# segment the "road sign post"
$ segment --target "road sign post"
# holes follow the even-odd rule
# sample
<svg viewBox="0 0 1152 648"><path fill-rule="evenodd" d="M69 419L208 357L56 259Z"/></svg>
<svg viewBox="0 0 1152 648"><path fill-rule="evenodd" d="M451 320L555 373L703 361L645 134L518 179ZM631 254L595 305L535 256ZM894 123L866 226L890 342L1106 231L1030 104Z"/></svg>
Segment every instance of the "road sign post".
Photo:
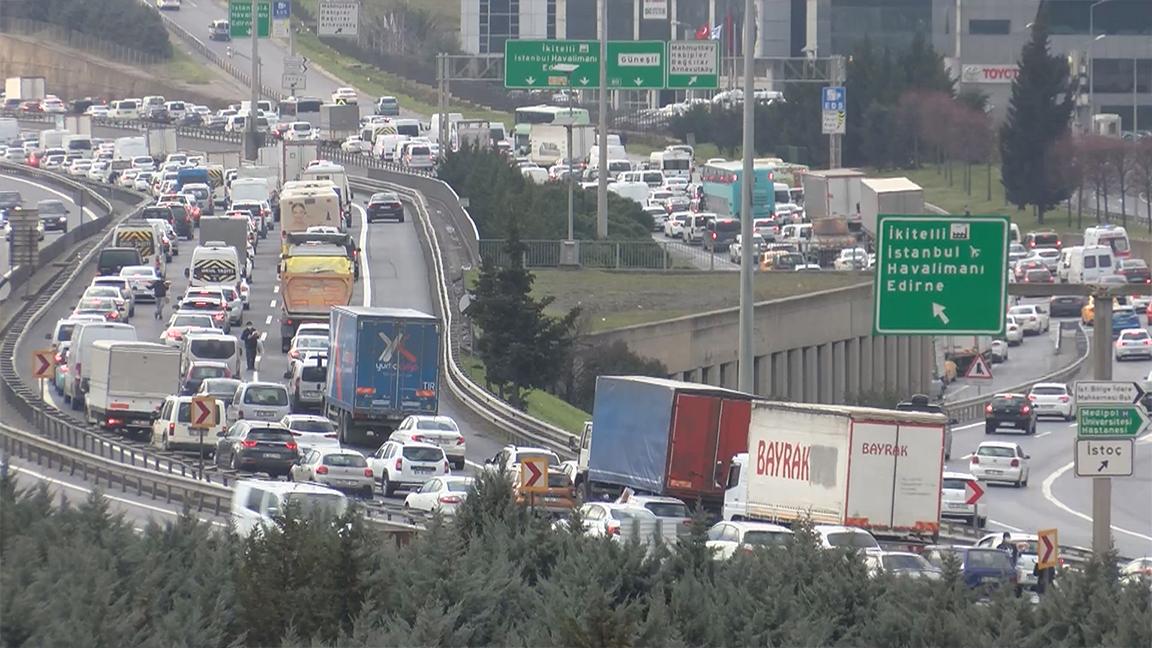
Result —
<svg viewBox="0 0 1152 648"><path fill-rule="evenodd" d="M1055 568L1059 566L1059 554L1058 533L1057 529L1046 529L1037 531L1038 545L1038 557L1036 565L1038 569L1044 569Z"/></svg>
<svg viewBox="0 0 1152 648"><path fill-rule="evenodd" d="M229 10L229 18L230 34L233 39L240 38L247 38L251 37L252 11L252 0L229 0L228 6ZM268 38L272 32L270 27L272 10L270 2L258 2L258 38Z"/></svg>
<svg viewBox="0 0 1152 648"><path fill-rule="evenodd" d="M197 430L198 434L199 462L199 474L203 476L204 466L204 437L207 429L216 427L219 423L218 419L217 402L214 397L206 396L193 396L190 403L190 427Z"/></svg>
<svg viewBox="0 0 1152 648"><path fill-rule="evenodd" d="M667 43L667 76L665 85L666 89L680 89L684 90L701 89L714 89L718 87L720 61L718 40L693 40L691 41L674 41Z"/></svg>
<svg viewBox="0 0 1152 648"><path fill-rule="evenodd" d="M1007 291L1006 273L1009 221L1007 217L960 217L925 215L881 215L877 217L876 277L874 283L874 335L999 335L1004 328Z"/></svg>
<svg viewBox="0 0 1152 648"><path fill-rule="evenodd" d="M1134 439L1076 439L1075 472L1077 477L1099 478L1104 477L1130 477L1133 473Z"/></svg>
<svg viewBox="0 0 1152 648"><path fill-rule="evenodd" d="M527 494L537 494L546 492L548 488L548 474L549 468L547 456L533 456L531 457L522 457L520 465L520 492Z"/></svg>

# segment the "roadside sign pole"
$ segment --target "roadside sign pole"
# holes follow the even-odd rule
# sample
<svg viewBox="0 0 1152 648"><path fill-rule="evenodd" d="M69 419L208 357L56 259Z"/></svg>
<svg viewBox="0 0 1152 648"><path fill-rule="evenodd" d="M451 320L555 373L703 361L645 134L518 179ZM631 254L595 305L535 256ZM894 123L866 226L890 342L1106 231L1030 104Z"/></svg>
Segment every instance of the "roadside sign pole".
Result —
<svg viewBox="0 0 1152 648"><path fill-rule="evenodd" d="M1107 294L1094 298L1093 365L1093 379L1101 381L1112 380L1111 336L1113 313L1113 298ZM1098 556L1112 548L1111 533L1111 515L1112 483L1110 477L1092 478L1093 485L1092 492L1093 550Z"/></svg>
<svg viewBox="0 0 1152 648"><path fill-rule="evenodd" d="M608 0L599 0L599 75L600 79L598 103L598 127L596 141L598 146L597 199L596 239L606 239L608 234L607 199L607 167L608 163L607 146L608 121L607 117L608 105L607 65L608 35L607 25L608 17Z"/></svg>
<svg viewBox="0 0 1152 648"><path fill-rule="evenodd" d="M259 8L257 0L251 0L251 73L250 106L247 121L245 147L245 159L252 161L258 161L259 150L257 126L259 91L260 86L259 75L259 56L258 51L259 23ZM271 14L268 19L271 21Z"/></svg>
<svg viewBox="0 0 1152 648"><path fill-rule="evenodd" d="M755 0L745 0L743 47L744 78L743 83L743 122L741 204L740 220L741 230L741 242L738 343L738 389L746 393L754 393L755 385L753 339L754 335L753 278L753 220L752 215L754 175L754 119L755 111L754 44Z"/></svg>

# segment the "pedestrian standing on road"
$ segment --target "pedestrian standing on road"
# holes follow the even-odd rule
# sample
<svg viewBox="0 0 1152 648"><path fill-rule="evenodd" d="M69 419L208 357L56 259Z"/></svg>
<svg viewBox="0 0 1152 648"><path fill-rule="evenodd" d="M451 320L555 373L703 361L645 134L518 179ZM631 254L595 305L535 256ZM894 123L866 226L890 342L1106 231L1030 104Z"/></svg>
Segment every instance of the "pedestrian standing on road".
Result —
<svg viewBox="0 0 1152 648"><path fill-rule="evenodd" d="M256 357L258 353L260 338L260 334L256 329L251 321L248 321L241 335L241 340L244 346L244 350L248 371L255 371Z"/></svg>
<svg viewBox="0 0 1152 648"><path fill-rule="evenodd" d="M154 317L157 321L163 318L166 304L168 300L168 287L167 282L163 279L157 279L153 281L151 286L155 303L155 310Z"/></svg>
<svg viewBox="0 0 1152 648"><path fill-rule="evenodd" d="M996 548L1006 551L1009 555L1014 568L1017 563L1019 555L1019 549L1017 545L1011 541L1011 536L1009 532L1004 532L1001 543Z"/></svg>

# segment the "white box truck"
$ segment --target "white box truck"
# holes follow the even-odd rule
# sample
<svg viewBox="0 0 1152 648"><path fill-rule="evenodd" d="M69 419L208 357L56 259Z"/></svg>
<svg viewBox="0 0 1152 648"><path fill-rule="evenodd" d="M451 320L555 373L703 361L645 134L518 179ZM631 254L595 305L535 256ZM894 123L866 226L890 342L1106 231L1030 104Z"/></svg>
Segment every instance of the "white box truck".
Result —
<svg viewBox="0 0 1152 648"><path fill-rule="evenodd" d="M730 470L723 510L725 520L746 519L789 523L810 517L813 523L863 527L879 537L938 536L946 418L939 414L854 407L758 401L753 404L748 436L748 452L737 455Z"/></svg>
<svg viewBox="0 0 1152 648"><path fill-rule="evenodd" d="M860 223L862 228L870 237L875 238L877 218L878 214L926 214L922 188L907 178L899 177L897 178L866 178L861 180L860 203Z"/></svg>
<svg viewBox="0 0 1152 648"><path fill-rule="evenodd" d="M166 396L176 393L179 385L180 369L180 350L166 345L148 342L115 340L100 340L93 343L87 355L85 371L88 377L86 400L88 420L106 429L151 429L152 415L161 405Z"/></svg>

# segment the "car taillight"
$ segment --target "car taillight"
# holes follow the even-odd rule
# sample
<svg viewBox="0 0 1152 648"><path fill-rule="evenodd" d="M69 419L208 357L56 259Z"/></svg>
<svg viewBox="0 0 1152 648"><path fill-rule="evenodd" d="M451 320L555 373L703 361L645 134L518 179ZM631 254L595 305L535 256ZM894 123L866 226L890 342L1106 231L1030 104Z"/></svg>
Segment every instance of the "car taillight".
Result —
<svg viewBox="0 0 1152 648"><path fill-rule="evenodd" d="M298 444L294 441L288 441L285 445L287 449L291 450L295 450L294 451L298 449Z"/></svg>
<svg viewBox="0 0 1152 648"><path fill-rule="evenodd" d="M298 359L300 355L298 351L294 350L289 353L290 357L294 359Z"/></svg>
<svg viewBox="0 0 1152 648"><path fill-rule="evenodd" d="M257 446L257 441L253 440L241 440L241 446L245 448L252 448Z"/></svg>
<svg viewBox="0 0 1152 648"><path fill-rule="evenodd" d="M990 414L993 412L993 408L991 404L987 404L985 407L985 412L986 414Z"/></svg>
<svg viewBox="0 0 1152 648"><path fill-rule="evenodd" d="M1021 409L1021 414L1028 414L1031 410L1031 409L1028 405L1024 405Z"/></svg>
<svg viewBox="0 0 1152 648"><path fill-rule="evenodd" d="M328 470L327 466L321 465L322 466L318 466L315 470L315 473L320 475L327 474Z"/></svg>
<svg viewBox="0 0 1152 648"><path fill-rule="evenodd" d="M60 354L55 354L54 359L55 363L59 365L63 363L63 356Z"/></svg>
<svg viewBox="0 0 1152 648"><path fill-rule="evenodd" d="M621 529L619 523L610 523L606 528L606 533L611 536L617 536L621 535Z"/></svg>
<svg viewBox="0 0 1152 648"><path fill-rule="evenodd" d="M402 471L403 467L403 462L402 458L397 457L395 464L395 470L398 471Z"/></svg>
<svg viewBox="0 0 1152 648"><path fill-rule="evenodd" d="M464 445L465 443L465 438L462 436L458 436L456 441L456 445Z"/></svg>
<svg viewBox="0 0 1152 648"><path fill-rule="evenodd" d="M174 435L175 425L174 423L169 423L168 429L168 433L169 437Z"/></svg>
<svg viewBox="0 0 1152 648"><path fill-rule="evenodd" d="M1030 394L1027 396L1028 400L1033 402L1036 400L1036 396L1034 394Z"/></svg>
<svg viewBox="0 0 1152 648"><path fill-rule="evenodd" d="M451 471L451 467L450 463L446 460L445 460L443 465L445 474L449 474Z"/></svg>
<svg viewBox="0 0 1152 648"><path fill-rule="evenodd" d="M108 313L108 318L111 319L118 319L119 315L117 311L112 311Z"/></svg>
<svg viewBox="0 0 1152 648"><path fill-rule="evenodd" d="M371 468L366 467L364 470L364 476L368 478L373 478L374 474Z"/></svg>
<svg viewBox="0 0 1152 648"><path fill-rule="evenodd" d="M1011 460L1010 465L1012 467L1019 467L1019 460L1015 458Z"/></svg>
<svg viewBox="0 0 1152 648"><path fill-rule="evenodd" d="M457 495L445 495L438 498L438 502L442 504L459 504L462 502L462 498Z"/></svg>
<svg viewBox="0 0 1152 648"><path fill-rule="evenodd" d="M712 232L711 234L711 238L714 240L718 239L717 238L717 234L716 232Z"/></svg>
<svg viewBox="0 0 1152 648"><path fill-rule="evenodd" d="M423 435L419 434L414 434L411 438L413 442L425 442L425 438Z"/></svg>
<svg viewBox="0 0 1152 648"><path fill-rule="evenodd" d="M1070 401L1070 397L1066 395L1059 397L1060 402L1065 403L1069 402Z"/></svg>
<svg viewBox="0 0 1152 648"><path fill-rule="evenodd" d="M980 461L978 457L979 456L973 455L970 460L971 465L972 464L978 464L981 462Z"/></svg>

